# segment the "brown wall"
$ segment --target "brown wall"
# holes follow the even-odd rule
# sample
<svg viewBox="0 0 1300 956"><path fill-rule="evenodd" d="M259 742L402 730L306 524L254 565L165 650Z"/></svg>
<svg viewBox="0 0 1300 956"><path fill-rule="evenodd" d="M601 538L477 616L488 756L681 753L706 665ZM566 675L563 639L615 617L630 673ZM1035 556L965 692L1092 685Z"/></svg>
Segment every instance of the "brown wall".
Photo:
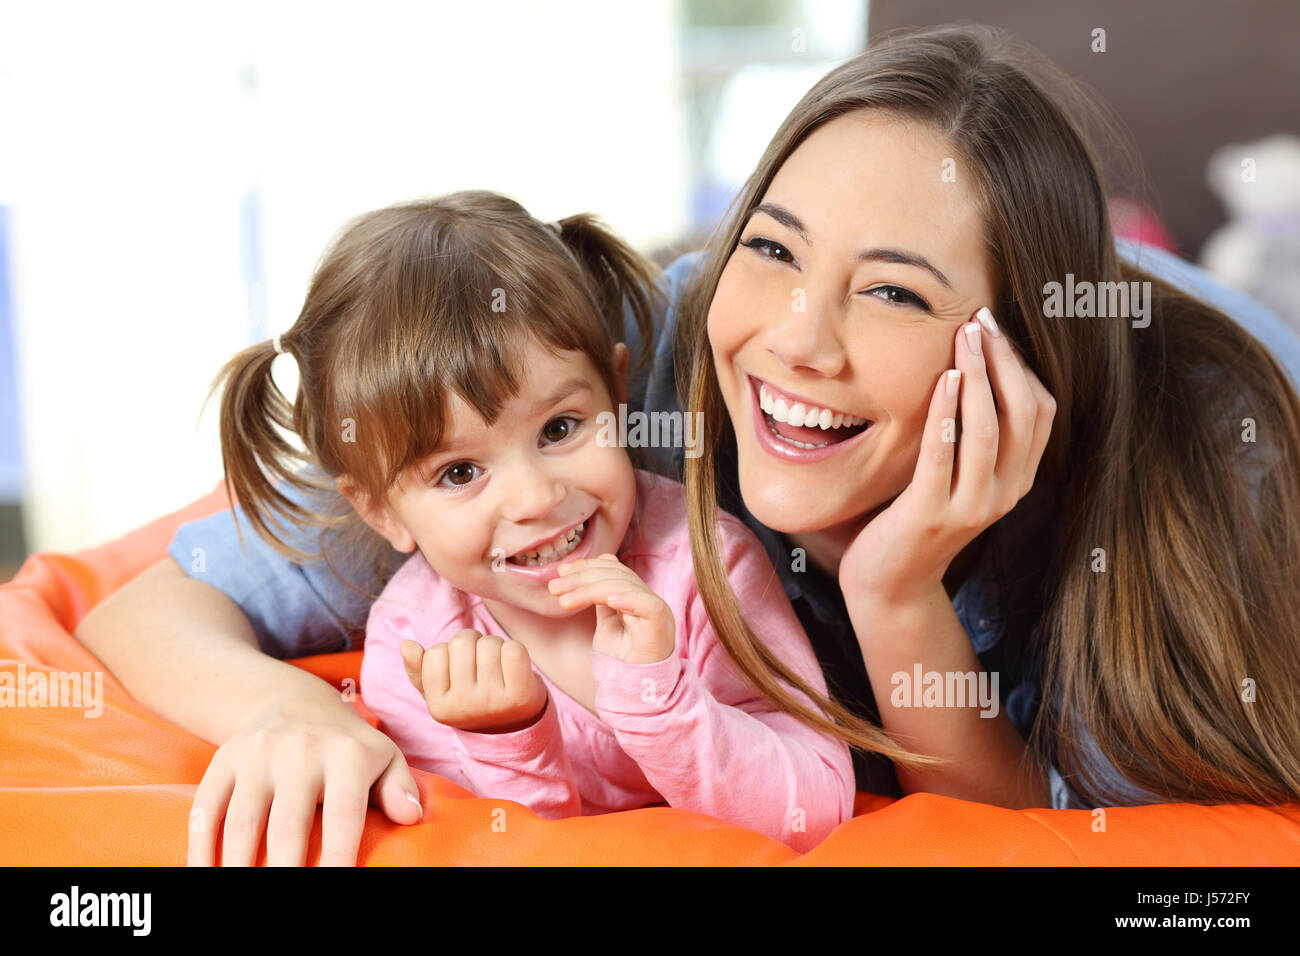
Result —
<svg viewBox="0 0 1300 956"><path fill-rule="evenodd" d="M1078 2L1018 0L871 0L868 30L873 37L892 28L968 21L1003 27L1015 32L1072 75L1088 83L1118 110L1138 147L1152 201L1184 254L1195 257L1207 236L1224 221L1224 209L1205 183L1208 155L1221 144L1250 141L1278 131L1300 132L1300 2L1281 0L1085 0ZM1106 53L1091 52L1092 29L1106 29Z"/></svg>

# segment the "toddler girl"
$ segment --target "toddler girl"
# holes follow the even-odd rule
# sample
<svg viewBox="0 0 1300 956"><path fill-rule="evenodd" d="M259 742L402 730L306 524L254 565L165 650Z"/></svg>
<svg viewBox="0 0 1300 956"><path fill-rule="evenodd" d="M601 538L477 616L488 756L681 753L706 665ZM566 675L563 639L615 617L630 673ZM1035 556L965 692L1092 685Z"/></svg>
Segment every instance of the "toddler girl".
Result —
<svg viewBox="0 0 1300 956"><path fill-rule="evenodd" d="M270 374L264 346L245 351L225 368L222 431L227 476L254 528L285 550L267 524L270 513L304 522L314 516L271 483L277 477L298 488L323 488L325 473L375 536L374 567L392 566L393 550L408 555L370 610L361 676L362 698L412 764L450 779L481 796L514 800L549 819L665 803L756 829L803 851L852 814L854 780L848 747L752 690L716 638L695 584L682 486L634 467L610 426L625 399L630 351L619 340L625 302L649 342L652 268L587 215L546 226L509 199L480 191L390 207L358 218L345 230L319 265L299 320L276 344L298 359L302 381L293 408L249 377ZM733 588L772 656L819 694L826 690L818 663L760 544L738 520L723 515L719 540ZM296 431L317 476L289 467L295 455L276 426Z"/></svg>

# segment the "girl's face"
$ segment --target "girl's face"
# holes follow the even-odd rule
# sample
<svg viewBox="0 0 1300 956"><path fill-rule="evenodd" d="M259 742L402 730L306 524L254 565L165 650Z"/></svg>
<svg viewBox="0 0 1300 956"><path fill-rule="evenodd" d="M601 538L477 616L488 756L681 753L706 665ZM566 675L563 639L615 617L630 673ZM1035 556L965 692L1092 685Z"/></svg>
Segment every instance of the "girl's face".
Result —
<svg viewBox="0 0 1300 956"><path fill-rule="evenodd" d="M630 523L636 495L634 470L624 449L598 439L600 412L613 412L613 401L589 356L579 352L556 353L532 346L522 365L525 375L517 395L506 402L495 424L490 426L456 394L449 399L446 431L439 451L405 472L389 493L387 506L365 517L400 552L418 547L435 572L453 586L483 598L549 617L569 616L546 587L561 562L617 552ZM626 374L627 348L619 344L614 355L620 382Z"/></svg>
<svg viewBox="0 0 1300 956"><path fill-rule="evenodd" d="M814 131L786 160L744 228L720 278L707 321L719 385L737 437L740 484L745 504L764 525L789 533L817 531L857 522L894 498L911 482L932 391L941 372L954 367L955 331L982 306L996 303L996 275L984 248L984 231L969 173L943 138L929 127L862 110L839 117Z"/></svg>

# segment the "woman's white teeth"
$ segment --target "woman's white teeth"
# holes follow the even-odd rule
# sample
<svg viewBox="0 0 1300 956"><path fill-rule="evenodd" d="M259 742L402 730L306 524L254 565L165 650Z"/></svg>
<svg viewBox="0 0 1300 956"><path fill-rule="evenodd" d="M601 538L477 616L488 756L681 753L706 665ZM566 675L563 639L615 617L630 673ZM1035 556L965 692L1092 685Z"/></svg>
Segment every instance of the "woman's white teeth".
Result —
<svg viewBox="0 0 1300 956"><path fill-rule="evenodd" d="M579 526L532 551L521 552L513 556L510 560L516 563L528 566L535 566L550 563L566 556L576 548L584 537L587 521Z"/></svg>
<svg viewBox="0 0 1300 956"><path fill-rule="evenodd" d="M825 408L810 406L800 402L790 405L784 398L776 396L764 385L760 384L759 393L760 407L776 421L794 426L809 427L818 427L824 430L843 427L853 427L866 424L866 419Z"/></svg>

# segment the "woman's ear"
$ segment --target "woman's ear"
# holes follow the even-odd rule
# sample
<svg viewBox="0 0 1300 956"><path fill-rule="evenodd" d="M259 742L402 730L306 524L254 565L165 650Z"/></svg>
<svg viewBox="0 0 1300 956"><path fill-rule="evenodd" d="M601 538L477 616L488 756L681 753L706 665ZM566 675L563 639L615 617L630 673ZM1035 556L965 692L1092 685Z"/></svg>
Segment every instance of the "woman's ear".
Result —
<svg viewBox="0 0 1300 956"><path fill-rule="evenodd" d="M409 553L414 551L417 545L414 539L388 503L376 504L347 476L340 476L336 481L336 488L369 527L388 541L398 552Z"/></svg>
<svg viewBox="0 0 1300 956"><path fill-rule="evenodd" d="M628 386L629 350L625 343L619 342L613 347L613 364L618 395L614 396L616 404L626 404Z"/></svg>

